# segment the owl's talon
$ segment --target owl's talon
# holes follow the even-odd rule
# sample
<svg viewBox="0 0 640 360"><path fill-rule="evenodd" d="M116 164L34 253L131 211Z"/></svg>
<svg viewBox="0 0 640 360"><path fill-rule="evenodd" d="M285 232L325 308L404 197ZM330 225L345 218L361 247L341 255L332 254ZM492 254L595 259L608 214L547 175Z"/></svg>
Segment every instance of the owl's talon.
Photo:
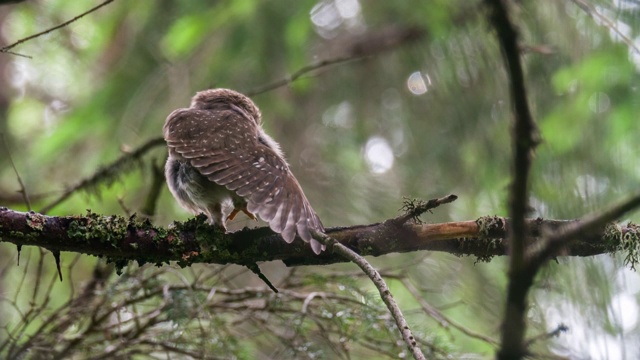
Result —
<svg viewBox="0 0 640 360"><path fill-rule="evenodd" d="M232 212L227 216L226 220L228 221L233 220L240 211L241 211L245 214L251 219L257 221L257 219L255 215L250 212L245 208L237 209L239 208L234 208Z"/></svg>
<svg viewBox="0 0 640 360"><path fill-rule="evenodd" d="M255 221L257 221L258 220L256 216L250 212L245 208L241 210L251 219Z"/></svg>
<svg viewBox="0 0 640 360"><path fill-rule="evenodd" d="M239 211L239 209L235 209L227 216L226 220L228 221L233 220L238 213Z"/></svg>

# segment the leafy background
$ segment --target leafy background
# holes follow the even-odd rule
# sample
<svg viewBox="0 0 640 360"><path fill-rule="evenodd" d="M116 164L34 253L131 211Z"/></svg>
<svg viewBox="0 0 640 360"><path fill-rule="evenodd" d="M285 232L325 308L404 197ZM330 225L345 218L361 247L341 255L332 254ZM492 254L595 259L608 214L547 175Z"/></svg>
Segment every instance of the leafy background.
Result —
<svg viewBox="0 0 640 360"><path fill-rule="evenodd" d="M7 146L0 147L0 205L26 211L9 153L37 210L108 162L160 135L163 121L172 110L187 106L194 92L211 87L227 87L248 93L318 61L343 58L352 60L321 68L279 88L252 97L263 112L266 130L278 140L312 204L327 226L367 224L395 216L404 196L432 198L455 192L459 200L424 217L429 222L458 221L496 214L505 216L509 173L511 117L507 78L482 1L429 1L375 2L354 0L296 1L159 1L114 2L69 26L11 49L30 58L0 53L0 131ZM640 5L635 1L540 1L514 2L512 15L520 30L530 103L544 140L534 159L531 194L532 216L569 220L602 208L638 190L637 120L640 59ZM553 340L536 342L535 349L542 354L582 359L637 359L640 278L623 264L622 256L601 255L589 258L559 258L538 277L529 314L530 337L552 330L562 323L570 329ZM485 264L447 254L418 252L371 259L376 267L411 279L426 300L464 327L497 340L506 283L506 262L498 257ZM134 170L90 191L78 193L48 213L52 215L81 214L87 209L106 215L140 211L151 182L151 164L162 164L166 151L161 147L148 154ZM0 39L7 44L79 15L92 4L51 0L0 6ZM417 331L456 357L480 358L493 356L493 346L454 329L444 329L423 312L399 280L390 280L393 291ZM0 248L0 297L17 299L18 308L27 309L32 287L43 275L35 267L43 256L46 281L56 272L51 256L36 249L23 249L19 268L16 249L3 243ZM52 310L89 280L98 259L62 254L66 280L52 286ZM167 282L210 270L216 274L209 286L223 284L238 288L263 285L239 267L173 269L161 279ZM346 285L330 277L355 270L346 264L332 267L296 269L298 275L310 289ZM260 343L258 339L236 333L237 345L223 351L239 358L268 357L281 345ZM164 189L153 222L162 225L188 218ZM18 310L4 301L0 303L0 325L9 330L21 321ZM344 290L375 303L374 289L356 278ZM329 346L314 344L294 356L330 358ZM263 264L265 275L275 280L286 277L289 270L279 263ZM394 333L371 335L391 340L389 356L402 354L403 345L393 345ZM108 278L114 288L125 285L129 275ZM33 334L44 319L34 319L24 332ZM150 265L137 269L132 263L129 272L159 271ZM244 219L235 222L235 228L256 225ZM368 357L362 348L350 356ZM171 319L179 323L179 311Z"/></svg>

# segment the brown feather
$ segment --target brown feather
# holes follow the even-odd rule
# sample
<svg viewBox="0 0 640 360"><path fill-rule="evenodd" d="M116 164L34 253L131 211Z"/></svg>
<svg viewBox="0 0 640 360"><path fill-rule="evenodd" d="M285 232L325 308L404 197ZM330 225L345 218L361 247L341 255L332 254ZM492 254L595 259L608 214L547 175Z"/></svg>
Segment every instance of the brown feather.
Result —
<svg viewBox="0 0 640 360"><path fill-rule="evenodd" d="M191 107L187 109L178 109L169 115L163 129L165 139L169 148L170 161L185 161L215 186L225 187L229 192L246 199L247 209L267 222L274 231L280 233L285 241L292 242L296 233L305 241L310 242L314 252L319 253L324 247L311 238L310 229L322 232L324 228L283 157L278 145L262 131L260 113L251 100L241 94L226 89L216 89L198 93L193 99ZM181 203L187 207L211 214L207 200L188 203L190 199L172 189L175 197L182 195Z"/></svg>

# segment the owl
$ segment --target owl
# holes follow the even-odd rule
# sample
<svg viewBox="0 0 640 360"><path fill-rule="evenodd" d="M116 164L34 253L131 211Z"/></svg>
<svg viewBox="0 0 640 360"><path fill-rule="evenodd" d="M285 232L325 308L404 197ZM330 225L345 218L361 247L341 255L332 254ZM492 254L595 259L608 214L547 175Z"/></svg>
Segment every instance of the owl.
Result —
<svg viewBox="0 0 640 360"><path fill-rule="evenodd" d="M165 168L165 176L171 193L183 208L195 214L205 213L211 224L217 224L226 230L226 220L232 220L240 211L255 220L255 213L287 242L291 243L297 235L310 244L313 251L318 255L325 247L311 237L310 230L324 232L324 227L310 204L297 180L291 172L278 143L265 133L261 126L261 113L255 104L245 95L229 89L211 89L199 92L192 98L190 107L175 110L167 118L163 128L164 138L168 147L168 158Z"/></svg>

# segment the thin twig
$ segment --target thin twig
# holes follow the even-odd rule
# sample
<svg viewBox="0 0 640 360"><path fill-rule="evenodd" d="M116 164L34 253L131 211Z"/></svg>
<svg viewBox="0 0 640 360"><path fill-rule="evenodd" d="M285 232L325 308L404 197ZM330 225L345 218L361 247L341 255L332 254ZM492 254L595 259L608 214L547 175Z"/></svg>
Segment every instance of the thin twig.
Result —
<svg viewBox="0 0 640 360"><path fill-rule="evenodd" d="M290 84L302 76L308 73L331 65L360 60L365 58L366 56L345 56L331 59L326 59L310 64L304 66L289 76L246 92L244 93L249 97L264 93L286 85Z"/></svg>
<svg viewBox="0 0 640 360"><path fill-rule="evenodd" d="M2 141L8 159L15 173L18 182L20 186L20 192L27 207L30 211L32 209L31 206L27 190L18 171L12 158L10 150L5 139L4 134L0 133L0 137Z"/></svg>
<svg viewBox="0 0 640 360"><path fill-rule="evenodd" d="M152 179L151 184L147 195L145 199L144 204L140 210L141 214L145 217L150 218L154 217L156 212L156 206L162 190L164 187L165 179L162 165L156 163L153 159L150 163L151 174Z"/></svg>
<svg viewBox="0 0 640 360"><path fill-rule="evenodd" d="M482 341L492 345L498 345L497 341L485 335L473 331L459 324L448 318L437 309L428 303L422 296L418 290L411 282L409 279L403 277L400 280L406 289L407 289L420 305L425 312L435 320L443 327L446 328L451 327L456 329L468 336Z"/></svg>
<svg viewBox="0 0 640 360"><path fill-rule="evenodd" d="M640 54L640 49L635 45L635 41L624 34L610 19L603 15L598 12L592 5L585 1L579 0L571 0L574 4L583 10L596 21L600 21L603 23L618 36L622 39L624 43L632 49L638 54Z"/></svg>
<svg viewBox="0 0 640 360"><path fill-rule="evenodd" d="M527 341L526 346L528 347L540 340L546 339L550 339L550 338L559 336L560 334L568 331L569 329L567 325L560 323L554 330L549 332L543 333L532 338Z"/></svg>
<svg viewBox="0 0 640 360"><path fill-rule="evenodd" d="M69 188L53 202L43 208L40 213L46 213L67 199L77 191L93 186L102 179L106 177L113 177L114 174L126 167L126 165L138 159L152 149L165 143L163 138L153 138L132 152L125 154L110 164L104 167L92 175L91 177L84 179L75 185Z"/></svg>
<svg viewBox="0 0 640 360"><path fill-rule="evenodd" d="M18 45L25 42L49 33L58 29L66 26L93 12L110 3L115 0L107 0L102 3L91 9L63 23L43 31L29 36L19 40L11 44L4 47L0 48L0 52L8 53L8 49L9 50Z"/></svg>
<svg viewBox="0 0 640 360"><path fill-rule="evenodd" d="M19 53L7 50L3 51L0 51L8 54L20 57L28 58L29 59L33 59L33 57L31 56Z"/></svg>
<svg viewBox="0 0 640 360"><path fill-rule="evenodd" d="M351 261L361 268L364 273L369 277L378 290L383 301L389 310L404 340L412 354L415 360L419 360L426 359L418 345L401 310L395 301L385 281L373 266L361 256L340 243L336 240L322 233L314 232L312 236L330 249Z"/></svg>
<svg viewBox="0 0 640 360"><path fill-rule="evenodd" d="M261 279L274 293L278 293L279 291L262 272L257 263L250 263L245 266L249 269Z"/></svg>
<svg viewBox="0 0 640 360"><path fill-rule="evenodd" d="M10 163L15 173L18 182L20 186L20 190L19 193L21 194L26 206L30 210L32 209L28 193L23 181L12 158L11 153L3 133L0 133L0 139L2 142L6 153ZM20 262L20 258L22 247L22 245L17 245L17 265L19 266Z"/></svg>
<svg viewBox="0 0 640 360"><path fill-rule="evenodd" d="M427 201L417 200L413 200L406 198L405 199L402 209L406 213L402 215L393 220L399 224L403 224L412 218L417 220L419 216L428 211L437 207L441 205L450 203L458 199L457 195L452 194L439 198L431 199Z"/></svg>

